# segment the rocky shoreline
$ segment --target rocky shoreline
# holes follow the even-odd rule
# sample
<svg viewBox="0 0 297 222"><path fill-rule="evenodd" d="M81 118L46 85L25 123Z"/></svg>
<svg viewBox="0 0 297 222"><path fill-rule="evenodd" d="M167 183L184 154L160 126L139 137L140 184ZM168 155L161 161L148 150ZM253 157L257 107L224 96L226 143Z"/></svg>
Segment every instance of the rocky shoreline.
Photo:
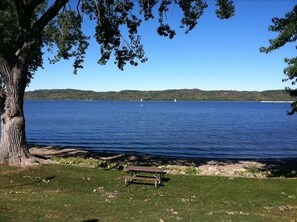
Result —
<svg viewBox="0 0 297 222"><path fill-rule="evenodd" d="M33 155L41 158L50 159L54 157L63 158L76 158L100 160L106 164L106 166L120 166L124 168L129 165L157 166L165 168L166 172L172 174L189 174L213 176L240 177L265 178L266 177L288 177L292 178L297 177L297 159L280 159L246 160L203 159L188 159L168 157L151 156L145 155L145 156L130 154L121 154L89 152L78 148L72 148L48 146L42 146L33 145L29 146L29 152Z"/></svg>

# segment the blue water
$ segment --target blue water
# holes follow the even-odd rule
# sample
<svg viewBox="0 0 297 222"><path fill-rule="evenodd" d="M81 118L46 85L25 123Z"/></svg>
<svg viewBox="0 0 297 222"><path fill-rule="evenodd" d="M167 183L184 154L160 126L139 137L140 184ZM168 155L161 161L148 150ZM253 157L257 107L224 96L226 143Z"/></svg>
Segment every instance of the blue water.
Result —
<svg viewBox="0 0 297 222"><path fill-rule="evenodd" d="M197 158L282 158L297 157L297 116L288 116L286 111L290 110L290 105L285 103L235 102L168 102L146 101L142 102L136 101L25 101L25 108L27 136L28 143L33 144L78 147L88 150L103 152L132 153Z"/></svg>

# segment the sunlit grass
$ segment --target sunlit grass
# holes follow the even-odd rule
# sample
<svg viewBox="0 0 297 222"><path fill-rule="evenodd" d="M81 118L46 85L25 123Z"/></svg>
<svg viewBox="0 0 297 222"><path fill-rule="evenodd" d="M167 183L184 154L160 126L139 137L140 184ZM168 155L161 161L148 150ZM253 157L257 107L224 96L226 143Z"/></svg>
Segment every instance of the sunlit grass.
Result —
<svg viewBox="0 0 297 222"><path fill-rule="evenodd" d="M288 221L297 219L297 179L254 179L219 177L206 177L190 175L166 175L170 180L157 189L153 185L139 184L131 184L125 188L123 179L118 179L127 173L120 171L61 165L47 165L26 169L13 168L0 165L0 221L160 221Z"/></svg>

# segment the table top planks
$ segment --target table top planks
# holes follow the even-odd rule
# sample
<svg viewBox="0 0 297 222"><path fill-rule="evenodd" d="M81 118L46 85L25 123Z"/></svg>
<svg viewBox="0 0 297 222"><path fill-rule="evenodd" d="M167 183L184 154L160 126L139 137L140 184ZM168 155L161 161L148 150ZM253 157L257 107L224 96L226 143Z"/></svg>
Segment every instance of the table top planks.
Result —
<svg viewBox="0 0 297 222"><path fill-rule="evenodd" d="M155 173L159 173L164 174L165 172L165 170L161 168L153 167L136 166L135 166L129 166L127 169L128 171L133 172L140 172Z"/></svg>

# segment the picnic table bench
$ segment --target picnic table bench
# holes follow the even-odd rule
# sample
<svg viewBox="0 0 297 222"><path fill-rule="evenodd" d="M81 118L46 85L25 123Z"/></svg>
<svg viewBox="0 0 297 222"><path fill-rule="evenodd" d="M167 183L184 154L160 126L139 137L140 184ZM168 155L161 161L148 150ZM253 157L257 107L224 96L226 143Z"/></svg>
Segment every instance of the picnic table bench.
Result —
<svg viewBox="0 0 297 222"><path fill-rule="evenodd" d="M126 186L135 181L153 181L155 185L156 188L161 184L164 179L164 175L166 174L165 170L161 168L153 167L133 166L129 166L127 169L128 172L130 172L130 176L126 176L122 177L125 179L125 184ZM148 174L152 174L150 175L148 177Z"/></svg>

